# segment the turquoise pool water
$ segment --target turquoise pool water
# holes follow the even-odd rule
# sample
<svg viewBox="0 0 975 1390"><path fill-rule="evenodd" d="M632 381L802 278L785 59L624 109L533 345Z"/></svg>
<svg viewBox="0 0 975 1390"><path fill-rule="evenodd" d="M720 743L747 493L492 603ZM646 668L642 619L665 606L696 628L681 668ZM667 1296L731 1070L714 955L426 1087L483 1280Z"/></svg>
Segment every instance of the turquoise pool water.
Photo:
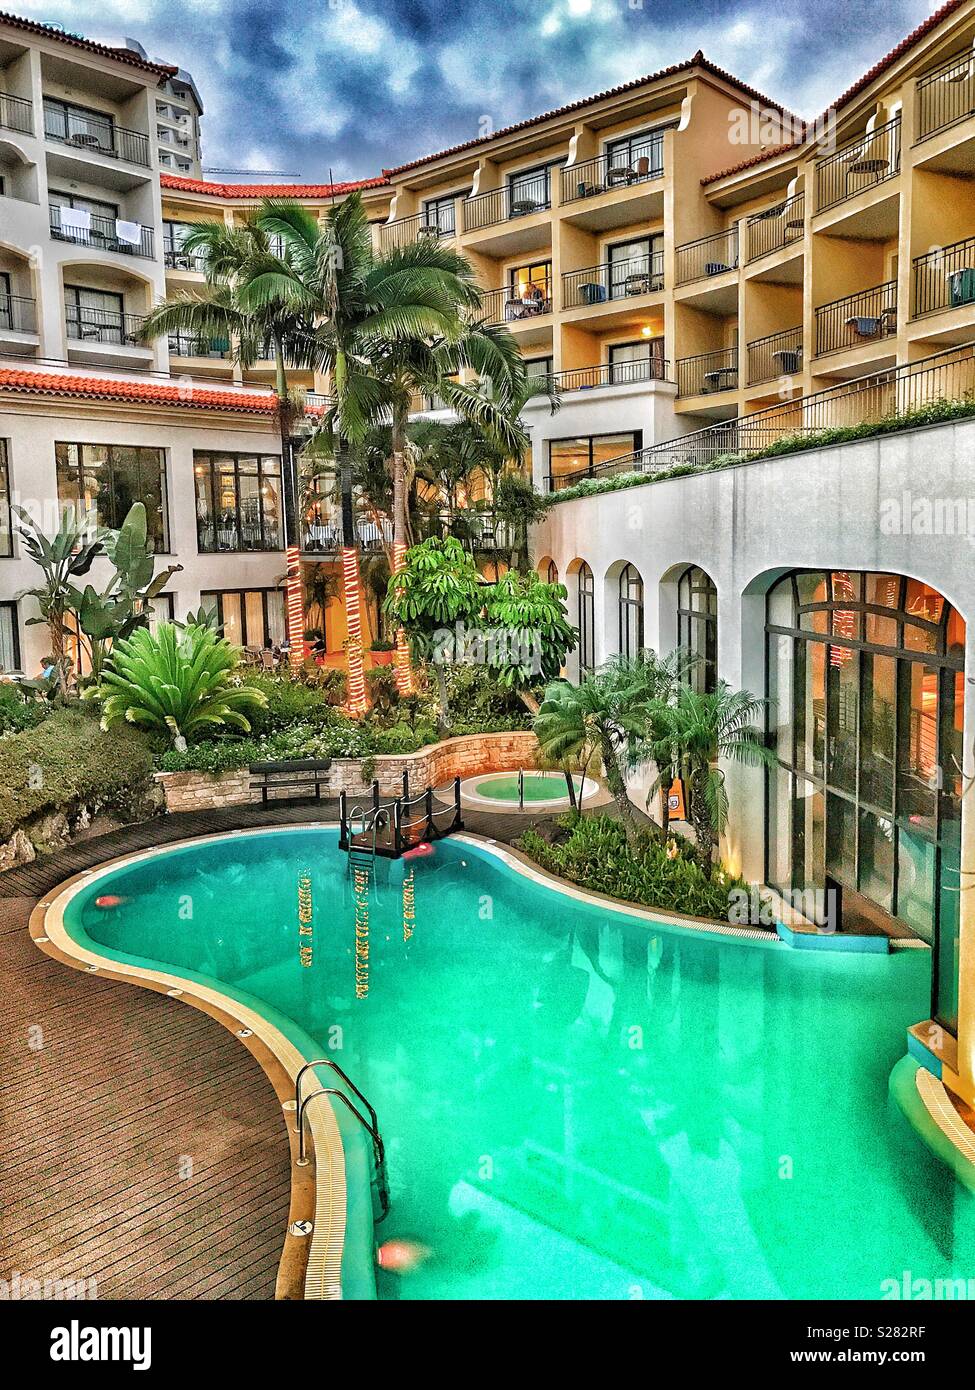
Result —
<svg viewBox="0 0 975 1390"><path fill-rule="evenodd" d="M412 1239L429 1248L432 1258L410 1275L379 1274L381 1296L395 1298L880 1297L886 1279L975 1277L975 1230L971 1197L917 1139L888 1099L888 1075L904 1051L904 1026L927 1015L929 957L918 950L886 956L809 952L657 928L539 886L479 848L448 839L412 867L415 914L404 942L403 863L393 864L369 901L368 995L356 998L352 889L334 831L308 828L199 843L117 871L81 892L67 908L67 928L127 960L161 962L180 973L215 978L229 992L281 1017L294 1040L334 1056L376 1105L387 1146L394 1205L380 1237ZM303 869L312 876L312 964L300 963L296 887ZM125 900L105 911L93 901L107 893Z"/></svg>
<svg viewBox="0 0 975 1390"><path fill-rule="evenodd" d="M525 803L563 799L568 806L567 784L562 774L526 772L523 781L523 794ZM517 773L481 778L475 788L477 796L495 800L517 803L519 796L519 781ZM577 792L581 792L582 785L580 776L574 779ZM593 784L590 780L586 785L587 795Z"/></svg>

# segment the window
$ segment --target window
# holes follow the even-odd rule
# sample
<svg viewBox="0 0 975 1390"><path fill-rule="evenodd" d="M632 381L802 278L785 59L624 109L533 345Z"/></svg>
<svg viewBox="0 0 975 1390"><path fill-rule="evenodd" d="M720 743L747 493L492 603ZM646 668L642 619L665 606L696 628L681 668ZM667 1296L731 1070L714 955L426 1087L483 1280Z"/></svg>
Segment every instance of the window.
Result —
<svg viewBox="0 0 975 1390"><path fill-rule="evenodd" d="M0 327L10 330L13 326L13 306L11 296L11 280L9 274L5 272L0 272Z"/></svg>
<svg viewBox="0 0 975 1390"><path fill-rule="evenodd" d="M49 137L71 143L113 152L115 148L114 120L110 115L70 103L48 98L44 98L44 116L45 134Z"/></svg>
<svg viewBox="0 0 975 1390"><path fill-rule="evenodd" d="M65 313L67 334L69 338L95 342L121 344L130 340L126 328L123 296L117 293L69 285L65 285Z"/></svg>
<svg viewBox="0 0 975 1390"><path fill-rule="evenodd" d="M423 204L423 218L424 230L441 237L454 236L456 229L455 209L456 205L454 195L426 199Z"/></svg>
<svg viewBox="0 0 975 1390"><path fill-rule="evenodd" d="M18 615L16 603L11 601L0 602L0 673L10 673L21 670Z"/></svg>
<svg viewBox="0 0 975 1390"><path fill-rule="evenodd" d="M578 658L580 678L594 669L595 664L594 641L594 581L593 572L586 562L581 562L578 573L577 616L577 625L579 632Z"/></svg>
<svg viewBox="0 0 975 1390"><path fill-rule="evenodd" d="M612 384L623 384L651 380L661 380L664 376L664 338L653 338L609 346L610 380Z"/></svg>
<svg viewBox="0 0 975 1390"><path fill-rule="evenodd" d="M554 561L550 559L546 567L545 578L545 582L551 584L558 584L559 578L558 569Z"/></svg>
<svg viewBox="0 0 975 1390"><path fill-rule="evenodd" d="M543 379L552 375L554 370L554 360L552 356L526 359L525 364L527 376L533 379Z"/></svg>
<svg viewBox="0 0 975 1390"><path fill-rule="evenodd" d="M525 215L548 208L550 204L550 170L548 166L525 170L509 176L508 185L510 205L510 216Z"/></svg>
<svg viewBox="0 0 975 1390"><path fill-rule="evenodd" d="M82 444L59 442L55 445L59 505L74 508L79 516L94 512L98 526L119 529L133 503L139 500L145 504L149 537L156 553L168 551L168 529L165 457L163 449L134 446Z"/></svg>
<svg viewBox="0 0 975 1390"><path fill-rule="evenodd" d="M567 486L585 476L590 476L603 463L642 448L642 430L624 433L549 440L549 486L554 489L558 481L560 486Z"/></svg>
<svg viewBox="0 0 975 1390"><path fill-rule="evenodd" d="M263 649L285 641L285 619L284 594L275 588L243 591L222 590L201 593L201 607L215 612L224 637L238 646Z"/></svg>
<svg viewBox="0 0 975 1390"><path fill-rule="evenodd" d="M12 551L11 501L7 442L0 438L0 557L11 557Z"/></svg>
<svg viewBox="0 0 975 1390"><path fill-rule="evenodd" d="M933 946L934 974L932 1016L951 1029L956 1028L965 623L939 593L916 581L872 572L793 573L774 586L767 599L768 737L778 762L767 778L767 879L779 889L824 889L827 878L903 921Z"/></svg>
<svg viewBox="0 0 975 1390"><path fill-rule="evenodd" d="M619 639L618 650L621 655L628 657L634 656L644 647L644 597L643 582L634 565L626 564L619 575Z"/></svg>
<svg viewBox="0 0 975 1390"><path fill-rule="evenodd" d="M688 567L678 581L678 646L680 650L698 659L685 678L689 686L700 693L707 693L715 688L717 676L717 590L710 577L700 567Z"/></svg>
<svg viewBox="0 0 975 1390"><path fill-rule="evenodd" d="M663 236L659 234L616 244L608 248L609 281L608 292L611 299L644 294L661 290L663 286Z"/></svg>
<svg viewBox="0 0 975 1390"><path fill-rule="evenodd" d="M651 130L629 135L607 142L605 148L608 176L618 170L621 174L620 182L634 182L639 179L661 177L663 172L663 134L661 130Z"/></svg>
<svg viewBox="0 0 975 1390"><path fill-rule="evenodd" d="M195 453L194 462L199 551L204 552L277 550L282 548L281 468L279 456Z"/></svg>

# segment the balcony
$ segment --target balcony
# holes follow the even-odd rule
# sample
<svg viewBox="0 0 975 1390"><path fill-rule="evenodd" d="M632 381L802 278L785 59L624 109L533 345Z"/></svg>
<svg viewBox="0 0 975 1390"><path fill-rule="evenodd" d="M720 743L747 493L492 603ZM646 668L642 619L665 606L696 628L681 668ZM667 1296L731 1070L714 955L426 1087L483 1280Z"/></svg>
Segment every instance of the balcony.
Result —
<svg viewBox="0 0 975 1390"><path fill-rule="evenodd" d="M798 195L748 218L746 222L747 258L749 263L783 249L793 243L802 241L805 227L804 195Z"/></svg>
<svg viewBox="0 0 975 1390"><path fill-rule="evenodd" d="M33 298L10 294L0 291L0 351L18 354L31 354L36 348L39 341L37 333L36 306Z"/></svg>
<svg viewBox="0 0 975 1390"><path fill-rule="evenodd" d="M69 303L65 309L65 321L69 360L93 365L130 366L144 367L152 363L152 349L141 341L138 335L144 321L144 315L126 313Z"/></svg>
<svg viewBox="0 0 975 1390"><path fill-rule="evenodd" d="M149 259L154 259L154 229L123 220L88 213L88 226L62 226L62 208L57 205L49 205L50 234L56 239L82 245L95 250L136 256ZM137 239L133 240L119 234L123 230Z"/></svg>
<svg viewBox="0 0 975 1390"><path fill-rule="evenodd" d="M816 353L818 357L863 346L895 335L897 328L897 283L892 280L866 290L841 298L819 307L815 311L815 331Z"/></svg>
<svg viewBox="0 0 975 1390"><path fill-rule="evenodd" d="M386 252L412 244L422 236L429 236L440 239L452 238L457 231L454 208L443 208L434 213L421 213L389 222L379 227L379 243L381 252Z"/></svg>
<svg viewBox="0 0 975 1390"><path fill-rule="evenodd" d="M975 238L968 238L915 258L912 263L913 276L911 317L918 318L947 309L955 309L975 303Z"/></svg>
<svg viewBox="0 0 975 1390"><path fill-rule="evenodd" d="M736 389L738 385L738 350L736 346L731 348L715 350L678 360L676 364L678 397L683 397L707 394L715 394Z"/></svg>
<svg viewBox="0 0 975 1390"><path fill-rule="evenodd" d="M463 224L465 232L471 232L490 227L514 219L523 218L549 209L551 205L551 188L548 170L532 178L522 180L516 185L509 184L501 188L463 199Z"/></svg>
<svg viewBox="0 0 975 1390"><path fill-rule="evenodd" d="M916 85L916 141L921 142L975 114L975 64L970 50L949 60L933 71L919 78Z"/></svg>
<svg viewBox="0 0 975 1390"><path fill-rule="evenodd" d="M174 242L164 240L163 247L164 263L167 269L196 273L203 273L206 265L205 257L200 253L188 252Z"/></svg>
<svg viewBox="0 0 975 1390"><path fill-rule="evenodd" d="M563 205L598 196L609 191L627 188L663 177L663 139L662 134L652 140L644 152L630 164L616 155L602 155L562 169L560 173L560 192Z"/></svg>
<svg viewBox="0 0 975 1390"><path fill-rule="evenodd" d="M29 135L33 135L33 121L32 104L30 100L0 92L0 128Z"/></svg>
<svg viewBox="0 0 975 1390"><path fill-rule="evenodd" d="M169 334L168 341L169 352L171 356L212 360L230 361L231 356L230 343L225 339L199 337L185 333Z"/></svg>
<svg viewBox="0 0 975 1390"><path fill-rule="evenodd" d="M703 279L712 279L738 267L739 248L738 239L738 224L731 228L676 247L676 284L678 288Z"/></svg>
<svg viewBox="0 0 975 1390"><path fill-rule="evenodd" d="M562 274L562 310L593 306L610 301L617 301L663 291L664 285L664 251L658 251L646 256L632 257L622 261L598 265Z"/></svg>
<svg viewBox="0 0 975 1390"><path fill-rule="evenodd" d="M750 342L746 345L747 363L747 382L749 386L759 385L786 376L792 376L801 371L803 355L803 329L799 326L772 334Z"/></svg>
<svg viewBox="0 0 975 1390"><path fill-rule="evenodd" d="M865 191L874 189L899 174L901 166L901 121L900 116L846 144L815 166L815 193L817 214L831 209Z"/></svg>
<svg viewBox="0 0 975 1390"><path fill-rule="evenodd" d="M527 288L537 290L536 295L522 293L509 287L480 291L482 313L489 324L519 323L549 314L552 310L552 283L547 280L541 284L533 284Z"/></svg>
<svg viewBox="0 0 975 1390"><path fill-rule="evenodd" d="M658 381L664 382L670 380L668 376L669 362L665 359L649 355L635 361L624 361L574 369L548 374L548 380L562 392L569 392Z"/></svg>
<svg viewBox="0 0 975 1390"><path fill-rule="evenodd" d="M302 553L312 556L334 555L344 547L339 508L326 503L314 507L302 530ZM391 547L393 541L392 524L384 517L377 520L360 516L355 518L356 540L359 549L368 552L378 552Z"/></svg>
<svg viewBox="0 0 975 1390"><path fill-rule="evenodd" d="M119 126L110 118L68 109L61 102L44 99L44 118L45 136L48 140L64 144L83 151L120 160L146 168L151 167L150 142L146 134Z"/></svg>

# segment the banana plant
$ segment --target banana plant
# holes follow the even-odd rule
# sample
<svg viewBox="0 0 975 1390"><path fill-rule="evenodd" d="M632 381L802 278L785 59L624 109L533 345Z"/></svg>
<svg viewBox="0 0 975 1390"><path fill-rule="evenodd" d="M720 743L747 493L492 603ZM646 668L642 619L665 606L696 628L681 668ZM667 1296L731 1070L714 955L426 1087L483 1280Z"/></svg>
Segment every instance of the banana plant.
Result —
<svg viewBox="0 0 975 1390"><path fill-rule="evenodd" d="M143 627L114 644L103 673L99 694L102 699L102 727L106 729L125 721L169 734L177 751L186 751L189 736L227 726L247 733L251 727L245 711L266 707L265 693L251 686L230 684L239 660L239 650L209 627L164 624L154 633Z"/></svg>

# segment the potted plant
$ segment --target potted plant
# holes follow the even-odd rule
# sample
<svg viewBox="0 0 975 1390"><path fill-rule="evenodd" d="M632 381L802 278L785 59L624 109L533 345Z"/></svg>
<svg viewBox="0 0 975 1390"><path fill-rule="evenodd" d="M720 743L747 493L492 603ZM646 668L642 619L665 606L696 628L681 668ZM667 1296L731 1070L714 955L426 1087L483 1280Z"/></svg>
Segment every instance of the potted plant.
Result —
<svg viewBox="0 0 975 1390"><path fill-rule="evenodd" d="M371 643L370 649L372 666L392 665L395 658L395 643L384 638L378 638Z"/></svg>

